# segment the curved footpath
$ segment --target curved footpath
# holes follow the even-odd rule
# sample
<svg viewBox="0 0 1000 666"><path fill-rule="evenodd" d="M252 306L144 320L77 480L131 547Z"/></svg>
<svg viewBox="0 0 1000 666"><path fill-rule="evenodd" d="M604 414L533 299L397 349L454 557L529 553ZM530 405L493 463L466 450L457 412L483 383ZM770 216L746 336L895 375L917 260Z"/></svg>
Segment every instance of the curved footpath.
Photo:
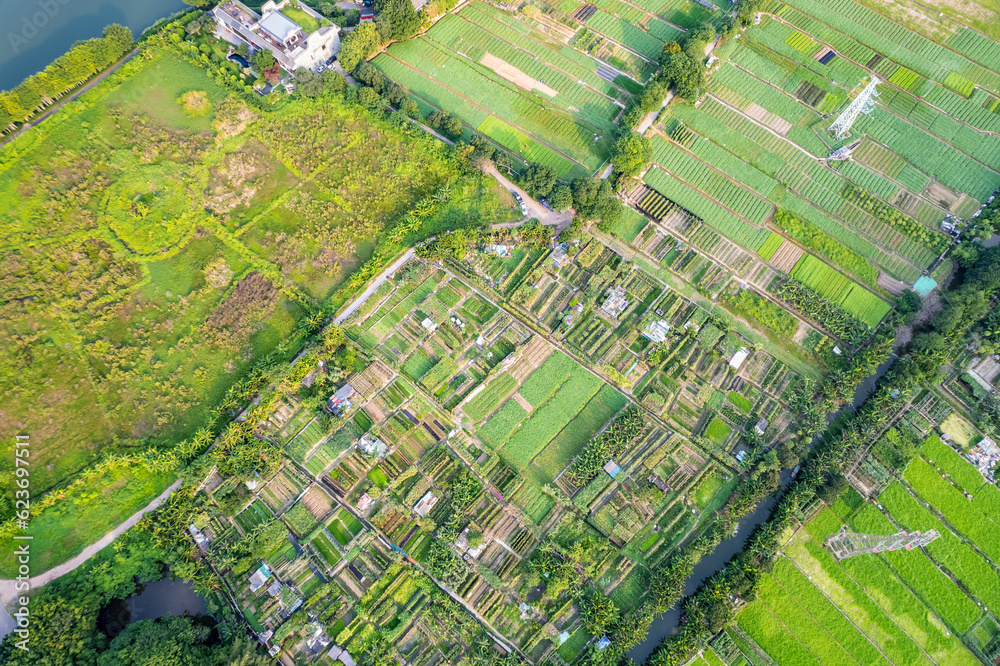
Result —
<svg viewBox="0 0 1000 666"><path fill-rule="evenodd" d="M36 118L31 119L24 123L21 128L6 137L0 142L1 147L32 127L37 125L64 106L68 102L72 101L102 81L133 57L139 50L138 45L119 60L82 86L56 102Z"/></svg>
<svg viewBox="0 0 1000 666"><path fill-rule="evenodd" d="M75 557L41 574L28 578L29 590L35 590L52 581L57 579L81 566L95 554L109 545L120 535L135 525L145 514L158 508L175 491L180 487L182 482L179 478L161 494L144 507L113 529L108 532L98 541L86 547ZM16 625L6 608L18 595L16 580L0 580L0 640L12 631ZM34 544L33 540L26 543Z"/></svg>

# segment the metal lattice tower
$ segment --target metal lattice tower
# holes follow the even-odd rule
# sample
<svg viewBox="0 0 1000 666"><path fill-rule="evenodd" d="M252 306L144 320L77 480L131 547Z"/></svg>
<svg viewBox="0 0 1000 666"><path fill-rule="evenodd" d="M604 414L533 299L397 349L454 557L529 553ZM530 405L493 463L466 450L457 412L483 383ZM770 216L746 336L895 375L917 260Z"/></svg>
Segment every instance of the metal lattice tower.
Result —
<svg viewBox="0 0 1000 666"><path fill-rule="evenodd" d="M836 558L840 560L861 555L885 552L890 552L902 549L911 550L916 547L923 547L938 538L940 534L933 530L921 533L920 531L907 533L905 531L889 535L863 534L847 532L845 527L841 532L828 538L825 544L832 552Z"/></svg>
<svg viewBox="0 0 1000 666"><path fill-rule="evenodd" d="M829 128L830 132L834 133L836 140L844 140L849 134L852 126L859 115L870 113L875 107L878 94L876 87L880 82L877 78L873 77L870 81L848 107Z"/></svg>

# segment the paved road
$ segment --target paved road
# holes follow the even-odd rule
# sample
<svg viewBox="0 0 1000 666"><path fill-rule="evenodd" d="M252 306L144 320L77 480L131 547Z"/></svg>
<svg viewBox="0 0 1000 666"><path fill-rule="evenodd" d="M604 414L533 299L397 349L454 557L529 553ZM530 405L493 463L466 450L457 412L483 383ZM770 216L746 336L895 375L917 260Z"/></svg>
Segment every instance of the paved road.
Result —
<svg viewBox="0 0 1000 666"><path fill-rule="evenodd" d="M98 552L109 545L124 532L132 527L147 513L156 509L181 485L182 481L178 479L160 495L111 531L107 532L100 540L84 548L82 552L72 559L28 580L30 590L34 590L78 568ZM0 640L14 628L14 622L5 608L18 596L15 580L0 580ZM30 542L38 549L40 544Z"/></svg>
<svg viewBox="0 0 1000 666"><path fill-rule="evenodd" d="M386 269L350 304L346 310L334 319L334 324L338 326L354 313L395 271L415 255L413 248L410 248L397 260Z"/></svg>
<svg viewBox="0 0 1000 666"><path fill-rule="evenodd" d="M0 145L4 145L32 127L37 125L64 106L67 103L75 99L79 96L99 83L133 57L138 51L138 47L136 47L115 64L79 89L58 101L40 116L26 123L17 131L3 140Z"/></svg>

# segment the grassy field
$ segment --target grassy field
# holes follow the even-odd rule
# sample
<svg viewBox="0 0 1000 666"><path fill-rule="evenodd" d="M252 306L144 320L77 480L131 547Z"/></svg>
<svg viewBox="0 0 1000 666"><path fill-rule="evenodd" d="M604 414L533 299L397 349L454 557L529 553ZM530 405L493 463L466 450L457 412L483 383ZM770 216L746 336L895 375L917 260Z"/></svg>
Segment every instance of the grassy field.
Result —
<svg viewBox="0 0 1000 666"><path fill-rule="evenodd" d="M452 197L424 222L423 233L506 218L507 205L485 179L460 177L437 143L406 137L362 111L333 102L294 101L271 113L261 113L232 98L201 69L168 50L152 51L150 59L136 58L63 111L0 149L0 241L6 256L0 272L8 288L0 321L3 419L31 434L34 496L98 460L104 447L142 441L165 446L187 438L207 422L212 408L254 363L291 335L300 319L327 298L374 249L370 239L447 181ZM52 552L56 558L110 528L107 509L103 516L79 517L75 525L52 520L70 532ZM189 115L177 100L191 91L204 93L209 109L202 115ZM123 506L143 505L149 496L142 485L125 484ZM372 150L346 151L359 140ZM0 470L9 469L11 456L3 455ZM9 439L0 450L9 454Z"/></svg>

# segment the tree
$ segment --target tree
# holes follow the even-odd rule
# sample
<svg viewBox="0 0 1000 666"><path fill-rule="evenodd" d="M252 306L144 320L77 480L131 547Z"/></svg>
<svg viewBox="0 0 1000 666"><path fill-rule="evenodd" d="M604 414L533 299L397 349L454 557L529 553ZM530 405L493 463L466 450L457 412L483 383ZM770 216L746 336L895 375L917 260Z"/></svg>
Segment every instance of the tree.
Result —
<svg viewBox="0 0 1000 666"><path fill-rule="evenodd" d="M316 73L310 70L300 67L294 71L294 79L296 88L304 97L311 98L317 97L324 93L325 89L324 81L322 75Z"/></svg>
<svg viewBox="0 0 1000 666"><path fill-rule="evenodd" d="M282 77L281 72L281 66L276 62L275 62L263 70L263 76L268 83L275 85L279 83Z"/></svg>
<svg viewBox="0 0 1000 666"><path fill-rule="evenodd" d="M332 69L326 69L322 75L325 91L329 93L336 93L343 92L347 86L347 82L344 75Z"/></svg>
<svg viewBox="0 0 1000 666"><path fill-rule="evenodd" d="M777 453L780 464L783 469L790 469L799 463L799 458L790 442L784 442L777 447Z"/></svg>
<svg viewBox="0 0 1000 666"><path fill-rule="evenodd" d="M491 160L496 152L496 148L493 143L488 140L484 135L476 133L472 137L470 143L475 148L475 157L484 160Z"/></svg>
<svg viewBox="0 0 1000 666"><path fill-rule="evenodd" d="M356 80L372 88L377 92L381 94L386 84L387 80L383 73L367 61L361 61L353 71L353 75Z"/></svg>
<svg viewBox="0 0 1000 666"><path fill-rule="evenodd" d="M413 36L420 28L421 20L410 0L375 0L374 8L379 20L387 21L391 28L389 38L393 40L406 40Z"/></svg>
<svg viewBox="0 0 1000 666"><path fill-rule="evenodd" d="M105 27L102 33L102 37L108 42L114 54L113 60L119 58L130 50L134 43L133 35L130 29L120 24L114 23Z"/></svg>
<svg viewBox="0 0 1000 666"><path fill-rule="evenodd" d="M687 53L680 52L666 55L661 63L661 79L680 97L693 101L698 95L699 91L704 85L704 68L700 61L693 59Z"/></svg>
<svg viewBox="0 0 1000 666"><path fill-rule="evenodd" d="M912 318L922 307L922 299L914 290L908 289L899 298L897 302L897 310L904 319Z"/></svg>
<svg viewBox="0 0 1000 666"><path fill-rule="evenodd" d="M450 116L442 123L441 128L445 134L454 139L455 138L461 137L463 130L463 126L461 121L458 117Z"/></svg>
<svg viewBox="0 0 1000 666"><path fill-rule="evenodd" d="M544 197L550 193L556 182L558 175L554 168L548 166L536 164L532 164L520 178L519 183L527 192L531 196L536 199Z"/></svg>
<svg viewBox="0 0 1000 666"><path fill-rule="evenodd" d="M572 191L568 185L556 185L548 195L547 201L552 208L559 211L565 210L571 207L573 203L573 196ZM577 231L577 238L579 233L579 228Z"/></svg>
<svg viewBox="0 0 1000 666"><path fill-rule="evenodd" d="M345 71L351 72L366 58L377 50L382 43L378 28L371 22L361 23L357 28L346 35L341 44L341 48L338 54L338 60Z"/></svg>
<svg viewBox="0 0 1000 666"><path fill-rule="evenodd" d="M839 473L835 473L830 475L825 483L816 492L817 497L827 504L832 505L848 488L849 484L845 476Z"/></svg>
<svg viewBox="0 0 1000 666"><path fill-rule="evenodd" d="M359 92L359 103L370 110L375 111L379 109L383 102L381 96L373 89L364 85Z"/></svg>
<svg viewBox="0 0 1000 666"><path fill-rule="evenodd" d="M418 104L413 99L406 99L400 108L407 116L414 119L418 117L420 113Z"/></svg>
<svg viewBox="0 0 1000 666"><path fill-rule="evenodd" d="M605 629L614 623L618 616L618 609L611 599L599 593L593 592L584 601L581 608L581 615L584 625L588 632L594 635L602 635Z"/></svg>
<svg viewBox="0 0 1000 666"><path fill-rule="evenodd" d="M101 654L97 662L99 666L210 666L216 661L206 643L211 633L210 627L193 623L190 617L165 617L154 620L141 620L128 625L111 643L107 651Z"/></svg>
<svg viewBox="0 0 1000 666"><path fill-rule="evenodd" d="M253 69L258 73L262 73L269 67L276 64L276 60L271 51L264 49L258 49L251 57L251 64Z"/></svg>
<svg viewBox="0 0 1000 666"><path fill-rule="evenodd" d="M406 99L406 92L404 88L398 84L390 80L386 85L383 91L383 95L391 105L398 108L403 100Z"/></svg>
<svg viewBox="0 0 1000 666"><path fill-rule="evenodd" d="M612 147L610 158L614 165L614 173L630 177L639 174L652 159L652 147L649 139L635 132L630 132L621 136Z"/></svg>

